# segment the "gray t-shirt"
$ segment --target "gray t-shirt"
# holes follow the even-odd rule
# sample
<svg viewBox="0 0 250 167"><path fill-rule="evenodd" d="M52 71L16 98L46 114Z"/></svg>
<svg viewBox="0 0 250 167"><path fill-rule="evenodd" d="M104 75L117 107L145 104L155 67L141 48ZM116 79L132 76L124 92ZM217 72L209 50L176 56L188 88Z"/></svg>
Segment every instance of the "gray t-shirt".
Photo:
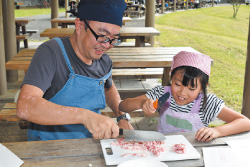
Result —
<svg viewBox="0 0 250 167"><path fill-rule="evenodd" d="M24 78L22 85L27 84L35 86L41 89L44 93L44 98L48 100L52 98L55 94L61 90L67 81L69 77L70 72L63 55L59 45L55 40L49 40L38 47L34 55L28 70ZM88 65L83 62L75 53L70 42L69 37L64 37L66 38L61 38L70 61L72 67L76 74L98 79L106 75L112 68L112 61L109 56L105 54L99 59L93 61L92 65ZM112 76L110 76L105 84L105 88L110 88L112 85Z"/></svg>

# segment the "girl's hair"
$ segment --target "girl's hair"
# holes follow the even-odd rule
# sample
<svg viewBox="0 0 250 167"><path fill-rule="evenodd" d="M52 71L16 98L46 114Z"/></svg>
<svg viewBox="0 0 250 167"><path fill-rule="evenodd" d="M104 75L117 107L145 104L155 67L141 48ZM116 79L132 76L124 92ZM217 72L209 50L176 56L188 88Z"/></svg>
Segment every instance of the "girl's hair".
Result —
<svg viewBox="0 0 250 167"><path fill-rule="evenodd" d="M177 71L182 71L183 73L182 85L187 86L190 84L193 88L196 85L197 87L197 81L196 79L196 84L194 82L196 78L200 80L201 85L204 96L203 103L202 107L205 108L207 100L207 86L209 78L209 76L202 71L197 68L189 66L180 66L176 68L171 72L171 81L172 79L172 78Z"/></svg>

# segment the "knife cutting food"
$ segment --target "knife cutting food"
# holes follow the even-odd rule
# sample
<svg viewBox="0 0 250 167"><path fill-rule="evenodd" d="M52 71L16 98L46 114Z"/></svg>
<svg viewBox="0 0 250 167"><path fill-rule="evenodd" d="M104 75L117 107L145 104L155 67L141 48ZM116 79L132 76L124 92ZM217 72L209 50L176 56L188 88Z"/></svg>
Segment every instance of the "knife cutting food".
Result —
<svg viewBox="0 0 250 167"><path fill-rule="evenodd" d="M154 131L149 131L135 130L123 129L119 129L119 134L124 136L124 139L128 140L137 141L161 141L165 140L165 136L161 133Z"/></svg>

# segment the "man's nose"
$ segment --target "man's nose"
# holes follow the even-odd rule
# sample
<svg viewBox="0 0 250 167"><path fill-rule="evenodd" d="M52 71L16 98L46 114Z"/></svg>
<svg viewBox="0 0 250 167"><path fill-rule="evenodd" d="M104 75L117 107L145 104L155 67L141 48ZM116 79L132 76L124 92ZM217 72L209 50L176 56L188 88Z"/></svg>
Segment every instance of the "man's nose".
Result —
<svg viewBox="0 0 250 167"><path fill-rule="evenodd" d="M109 48L113 45L110 44L110 42L104 42L106 43L101 43L102 46L108 49Z"/></svg>

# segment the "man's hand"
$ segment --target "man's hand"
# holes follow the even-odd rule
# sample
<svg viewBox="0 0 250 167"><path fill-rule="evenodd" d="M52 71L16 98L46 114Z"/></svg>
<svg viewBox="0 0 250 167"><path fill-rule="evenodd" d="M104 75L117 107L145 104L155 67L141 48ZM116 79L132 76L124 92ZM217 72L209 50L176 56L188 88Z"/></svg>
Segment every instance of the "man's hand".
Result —
<svg viewBox="0 0 250 167"><path fill-rule="evenodd" d="M83 123L86 128L92 133L94 139L104 139L117 138L119 134L119 128L115 122L110 118L93 112L91 111L87 111L89 112L85 113L85 117Z"/></svg>

